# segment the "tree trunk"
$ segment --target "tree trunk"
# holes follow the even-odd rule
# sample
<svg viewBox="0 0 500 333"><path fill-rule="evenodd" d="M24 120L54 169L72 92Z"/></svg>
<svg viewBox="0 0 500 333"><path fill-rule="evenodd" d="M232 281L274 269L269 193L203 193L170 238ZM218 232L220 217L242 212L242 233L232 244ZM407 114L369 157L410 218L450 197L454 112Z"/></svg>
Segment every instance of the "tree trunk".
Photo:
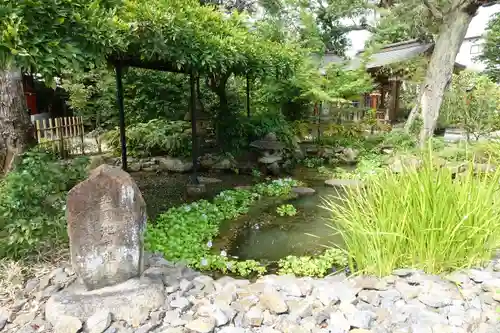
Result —
<svg viewBox="0 0 500 333"><path fill-rule="evenodd" d="M414 122L417 118L420 108L420 101L422 94L421 90L418 86L417 89L417 96L415 100L415 104L413 108L411 110L407 120L405 124L404 129L406 133L410 133L412 126Z"/></svg>
<svg viewBox="0 0 500 333"><path fill-rule="evenodd" d="M422 109L423 125L420 135L420 144L423 145L428 138L432 136L438 119L440 106L441 106L445 89L452 76L455 60L470 23L477 11L479 5L473 4L469 0L463 5L446 14L440 29L429 64L424 82L421 90L422 94L419 103Z"/></svg>
<svg viewBox="0 0 500 333"><path fill-rule="evenodd" d="M34 142L33 129L27 107L22 82L22 73L18 70L0 70L0 162L1 172L5 174L12 169L17 156L22 153Z"/></svg>
<svg viewBox="0 0 500 333"><path fill-rule="evenodd" d="M226 85L228 80L232 73L224 73L222 74L213 74L208 77L207 80L208 85L213 92L218 96L219 100L219 109L216 116L215 120L215 125L217 140L219 143L223 143L225 128L222 126L225 120L227 122L230 114L229 109L226 90Z"/></svg>

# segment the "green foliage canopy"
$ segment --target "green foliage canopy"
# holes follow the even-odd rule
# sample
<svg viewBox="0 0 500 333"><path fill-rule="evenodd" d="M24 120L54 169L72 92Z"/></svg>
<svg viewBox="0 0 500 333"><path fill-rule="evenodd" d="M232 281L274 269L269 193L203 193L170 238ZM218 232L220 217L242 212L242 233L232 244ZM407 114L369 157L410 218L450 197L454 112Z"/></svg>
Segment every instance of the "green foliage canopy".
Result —
<svg viewBox="0 0 500 333"><path fill-rule="evenodd" d="M210 73L218 72L244 74L249 71L259 75L270 73L284 75L290 72L299 59L300 51L295 45L273 42L262 38L253 31L247 16L236 12L225 14L209 6L203 6L194 0L141 1L137 0L110 1L102 0L83 1L57 0L44 1L38 0L0 0L0 27L2 31L0 42L1 68L16 67L26 71L39 73L48 78L58 75L65 69L92 67L96 63L102 63L107 58L131 58L139 61L165 63L179 69Z"/></svg>
<svg viewBox="0 0 500 333"><path fill-rule="evenodd" d="M487 76L468 71L464 71L457 75L454 75L450 89L445 95L441 113L442 122L457 126L466 130L468 134L473 134L477 136L483 135L500 128L500 115L498 110L500 110L500 89L497 84L490 80Z"/></svg>
<svg viewBox="0 0 500 333"><path fill-rule="evenodd" d="M500 82L500 13L497 13L491 21L489 22L487 32L486 41L484 45L484 49L482 59L486 61L487 65L487 72L492 78L498 82Z"/></svg>
<svg viewBox="0 0 500 333"><path fill-rule="evenodd" d="M121 36L116 28L119 24L116 14L116 9L112 1L98 0L0 0L0 65L2 69L15 67L30 72L35 72L47 79L51 79L65 68L77 69L88 63L93 63L104 58L104 53L109 51L121 44L125 36Z"/></svg>

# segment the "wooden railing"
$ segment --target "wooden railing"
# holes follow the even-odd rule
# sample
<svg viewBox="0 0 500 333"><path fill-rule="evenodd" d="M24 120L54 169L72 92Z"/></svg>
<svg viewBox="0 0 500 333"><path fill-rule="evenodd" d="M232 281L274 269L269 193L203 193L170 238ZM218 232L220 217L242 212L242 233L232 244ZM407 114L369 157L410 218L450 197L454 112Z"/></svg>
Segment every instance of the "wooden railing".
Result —
<svg viewBox="0 0 500 333"><path fill-rule="evenodd" d="M47 148L52 149L63 157L70 155L81 154L85 154L84 141L84 129L82 117L63 117L59 118L54 118L39 120L35 120L36 137L39 145L43 145Z"/></svg>

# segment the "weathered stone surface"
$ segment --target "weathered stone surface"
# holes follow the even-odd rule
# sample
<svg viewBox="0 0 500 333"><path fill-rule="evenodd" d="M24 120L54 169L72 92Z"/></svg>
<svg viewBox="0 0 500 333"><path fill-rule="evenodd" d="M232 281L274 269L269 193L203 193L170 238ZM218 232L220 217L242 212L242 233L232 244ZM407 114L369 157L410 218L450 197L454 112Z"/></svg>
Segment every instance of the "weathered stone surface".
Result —
<svg viewBox="0 0 500 333"><path fill-rule="evenodd" d="M4 328L9 318L9 314L8 310L2 307L0 307L0 331Z"/></svg>
<svg viewBox="0 0 500 333"><path fill-rule="evenodd" d="M150 312L159 308L163 305L165 301L163 284L142 282L138 279L131 279L124 283L113 286L91 291L87 291L80 285L63 291L51 297L47 302L45 310L46 319L55 326L62 316L70 316L78 318L83 321L87 321L94 313L109 311L113 316L114 320L123 320L133 326L137 327L149 317Z"/></svg>
<svg viewBox="0 0 500 333"><path fill-rule="evenodd" d="M313 195L317 192L314 189L306 187L294 187L293 189L292 187L292 192L298 194L296 195L303 196Z"/></svg>
<svg viewBox="0 0 500 333"><path fill-rule="evenodd" d="M222 182L222 180L221 179L208 177L198 176L197 178L199 183L206 184L213 184Z"/></svg>
<svg viewBox="0 0 500 333"><path fill-rule="evenodd" d="M86 322L84 327L86 332L91 333L101 333L103 332L111 325L112 317L111 313L108 311L101 311L93 314Z"/></svg>
<svg viewBox="0 0 500 333"><path fill-rule="evenodd" d="M214 318L208 317L201 317L191 322L186 325L186 328L191 331L201 333L209 333L213 331L215 327L216 323Z"/></svg>
<svg viewBox="0 0 500 333"><path fill-rule="evenodd" d="M61 316L55 325L54 324L54 329L55 333L77 333L82 327L82 323L78 318L70 316L62 316L62 318Z"/></svg>
<svg viewBox="0 0 500 333"><path fill-rule="evenodd" d="M70 240L71 258L73 267L86 286L90 290L114 285L140 275L143 269L143 235L146 225L146 206L143 198L133 179L121 169L107 165L102 165L91 172L88 179L75 186L69 193L67 203L68 232Z"/></svg>
<svg viewBox="0 0 500 333"><path fill-rule="evenodd" d="M160 170L168 171L173 172L180 172L180 173L189 171L193 168L193 164L192 161L187 161L175 158L167 157L157 157L156 159L158 162Z"/></svg>
<svg viewBox="0 0 500 333"><path fill-rule="evenodd" d="M264 318L264 316L261 308L256 306L253 306L245 315L245 321L251 326L257 327L262 325Z"/></svg>
<svg viewBox="0 0 500 333"><path fill-rule="evenodd" d="M288 307L279 293L275 292L269 292L260 297L260 301L264 307L268 309L273 313L280 314L285 313L288 311Z"/></svg>

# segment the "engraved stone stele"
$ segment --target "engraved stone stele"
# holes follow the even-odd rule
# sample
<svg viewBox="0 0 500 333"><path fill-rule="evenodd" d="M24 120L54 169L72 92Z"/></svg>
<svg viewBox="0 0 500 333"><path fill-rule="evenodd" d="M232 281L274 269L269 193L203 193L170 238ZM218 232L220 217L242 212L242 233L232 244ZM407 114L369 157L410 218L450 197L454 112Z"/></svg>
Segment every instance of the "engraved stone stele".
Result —
<svg viewBox="0 0 500 333"><path fill-rule="evenodd" d="M134 277L139 277L143 270L143 236L146 226L146 205L138 187L130 175L119 168L108 165L102 165L92 171L87 179L74 187L68 194L67 207L68 232L70 241L71 259L74 270L81 279L88 291L122 283Z"/></svg>

